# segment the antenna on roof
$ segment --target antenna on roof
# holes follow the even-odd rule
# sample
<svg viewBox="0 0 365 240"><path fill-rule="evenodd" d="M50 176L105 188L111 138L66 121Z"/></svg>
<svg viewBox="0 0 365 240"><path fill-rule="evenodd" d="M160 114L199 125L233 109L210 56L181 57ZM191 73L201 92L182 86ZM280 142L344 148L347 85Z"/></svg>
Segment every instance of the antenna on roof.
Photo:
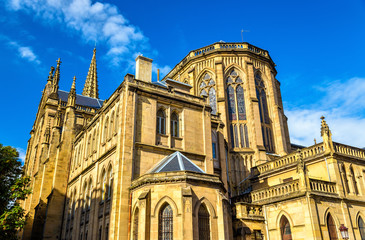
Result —
<svg viewBox="0 0 365 240"><path fill-rule="evenodd" d="M249 30L245 30L243 29L242 28L241 33L242 43L243 41L243 32L249 32Z"/></svg>

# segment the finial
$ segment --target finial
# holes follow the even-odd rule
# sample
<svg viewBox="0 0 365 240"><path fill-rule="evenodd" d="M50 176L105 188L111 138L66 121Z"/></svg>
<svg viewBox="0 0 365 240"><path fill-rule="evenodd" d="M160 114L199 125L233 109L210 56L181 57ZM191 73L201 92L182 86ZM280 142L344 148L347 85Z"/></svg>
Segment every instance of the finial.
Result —
<svg viewBox="0 0 365 240"><path fill-rule="evenodd" d="M57 63L57 67L59 67L60 63L62 63L60 59L61 58L58 58Z"/></svg>
<svg viewBox="0 0 365 240"><path fill-rule="evenodd" d="M75 89L75 86L76 76L73 77L73 82L71 88L74 89Z"/></svg>
<svg viewBox="0 0 365 240"><path fill-rule="evenodd" d="M94 55L96 52L96 45L94 49L93 50Z"/></svg>
<svg viewBox="0 0 365 240"><path fill-rule="evenodd" d="M82 95L94 98L98 98L99 97L98 92L97 70L96 61L96 48L93 49L93 54L89 69L84 86L83 90Z"/></svg>
<svg viewBox="0 0 365 240"><path fill-rule="evenodd" d="M317 144L316 139L315 137L314 140L314 144Z"/></svg>
<svg viewBox="0 0 365 240"><path fill-rule="evenodd" d="M326 118L322 115L320 118L322 121Z"/></svg>
<svg viewBox="0 0 365 240"><path fill-rule="evenodd" d="M46 81L51 82L53 79L53 73L55 69L52 65L51 68L51 69L49 73L48 80Z"/></svg>

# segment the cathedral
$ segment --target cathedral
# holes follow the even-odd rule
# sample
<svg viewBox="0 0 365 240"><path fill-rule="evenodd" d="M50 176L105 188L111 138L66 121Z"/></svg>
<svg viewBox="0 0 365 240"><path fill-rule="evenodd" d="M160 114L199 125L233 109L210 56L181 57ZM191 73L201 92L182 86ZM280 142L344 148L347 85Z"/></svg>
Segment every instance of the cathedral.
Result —
<svg viewBox="0 0 365 240"><path fill-rule="evenodd" d="M275 64L267 51L247 43L232 43L218 42L190 52L165 76L160 79L159 75L152 81L152 59L140 55L136 59L136 74L127 74L108 99L101 100L98 93L99 83L95 48L82 93L77 94L74 79L68 92L60 89L61 61L52 67L45 85L28 143L24 171L31 179L32 194L21 204L28 214L27 223L19 235L22 239L103 240L174 240L192 239L201 240L328 240L342 239L365 240L365 150L332 141L331 130L324 117L317 120L322 141L306 147L291 143L281 95L280 83L276 78Z"/></svg>

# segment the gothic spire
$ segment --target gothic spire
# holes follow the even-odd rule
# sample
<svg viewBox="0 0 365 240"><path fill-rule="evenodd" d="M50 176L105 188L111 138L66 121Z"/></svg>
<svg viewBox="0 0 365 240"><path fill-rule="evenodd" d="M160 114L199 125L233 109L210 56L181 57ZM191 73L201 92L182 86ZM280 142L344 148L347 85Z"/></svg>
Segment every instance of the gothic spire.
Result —
<svg viewBox="0 0 365 240"><path fill-rule="evenodd" d="M76 90L75 85L76 77L74 76L72 85L68 96L68 100L67 107L69 106L73 107L75 106L76 96Z"/></svg>
<svg viewBox="0 0 365 240"><path fill-rule="evenodd" d="M87 77L86 78L86 79L82 95L94 98L99 98L98 89L97 73L96 58L96 48L94 48L93 52L93 56L91 61Z"/></svg>
<svg viewBox="0 0 365 240"><path fill-rule="evenodd" d="M53 93L57 93L59 87L60 73L60 66L61 62L60 57L57 61L57 65L56 70L53 77Z"/></svg>

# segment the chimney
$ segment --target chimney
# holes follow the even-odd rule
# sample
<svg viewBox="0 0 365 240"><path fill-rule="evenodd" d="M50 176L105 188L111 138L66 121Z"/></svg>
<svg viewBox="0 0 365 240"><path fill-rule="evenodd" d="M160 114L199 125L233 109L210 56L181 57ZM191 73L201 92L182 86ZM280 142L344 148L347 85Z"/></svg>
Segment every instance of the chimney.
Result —
<svg viewBox="0 0 365 240"><path fill-rule="evenodd" d="M146 82L151 82L152 80L152 61L154 60L145 57L141 55L139 55L136 59L136 71L135 78Z"/></svg>

